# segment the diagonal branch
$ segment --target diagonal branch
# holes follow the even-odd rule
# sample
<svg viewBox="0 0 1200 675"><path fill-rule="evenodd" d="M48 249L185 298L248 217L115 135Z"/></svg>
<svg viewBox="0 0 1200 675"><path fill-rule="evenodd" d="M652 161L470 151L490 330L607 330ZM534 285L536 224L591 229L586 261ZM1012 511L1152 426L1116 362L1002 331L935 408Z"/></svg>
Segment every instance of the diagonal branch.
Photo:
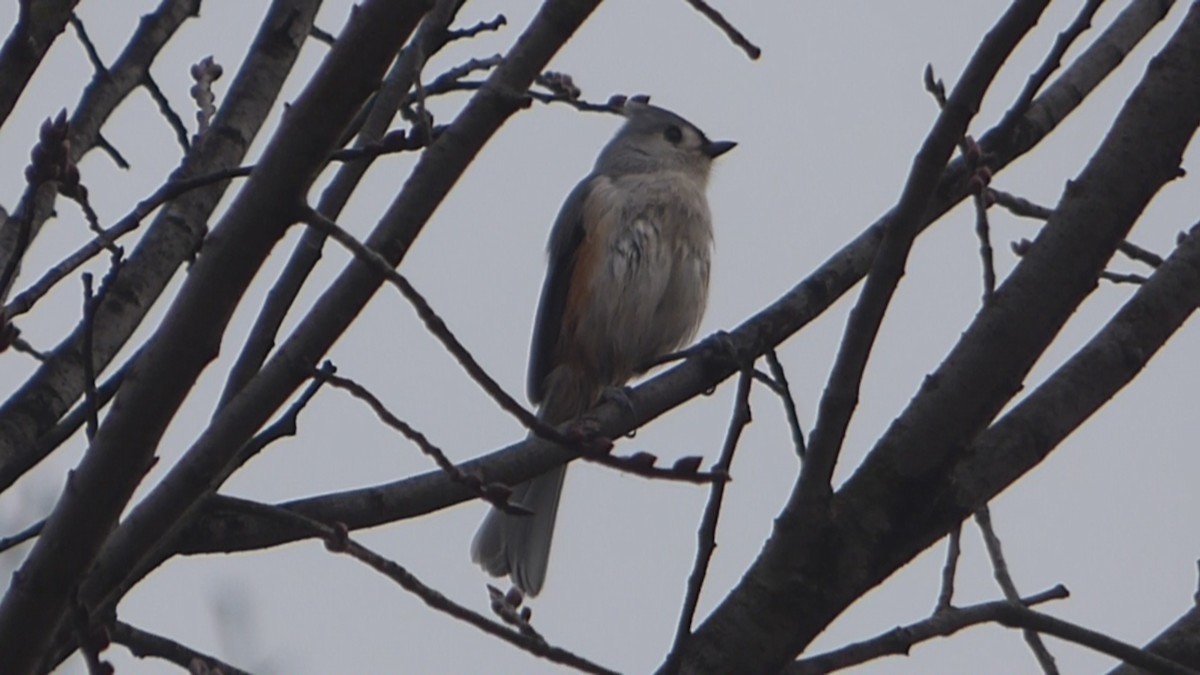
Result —
<svg viewBox="0 0 1200 675"><path fill-rule="evenodd" d="M939 368L924 383L908 407L887 430L852 477L842 486L829 508L813 508L798 484L773 534L741 582L698 629L683 666L699 671L774 670L803 647L852 601L950 530L964 516L963 507L977 508L983 503L961 499L965 478L954 474L953 465L1017 391L1030 368L1082 300L1094 289L1100 272L1151 198L1177 174L1182 155L1200 122L1200 5L1193 5L1176 33L1153 60L1085 169L1066 189L1054 215L1033 246L966 331ZM1030 468L1006 456L1007 466L972 478L992 495ZM1142 365L1156 347L1125 354L1126 359ZM1115 373L1131 376L1137 370L1121 363ZM745 660L725 660L739 651L751 653ZM1039 436L1025 439L1049 453Z"/></svg>
<svg viewBox="0 0 1200 675"><path fill-rule="evenodd" d="M994 166L999 170L1051 132L1160 20L1165 8L1156 0L1136 0L1035 102L1022 124L1021 144L999 143L994 132L987 132L980 141L986 152L995 154ZM727 335L735 352L745 354L763 353L802 328L848 290L870 264L885 218L865 231L785 295ZM431 472L390 483L298 500L282 505L320 519L343 522L352 529L369 527L429 513L472 498L465 490L456 491L440 472ZM614 438L707 391L736 370L696 358L670 369L630 390L635 415L622 406L607 403L589 413L599 434ZM181 553L248 550L282 544L306 536L300 531L248 517L209 512L191 527L182 540ZM526 480L561 463L561 450L551 443L534 438L496 450L460 466L495 481L514 483ZM931 222L964 197L966 180L963 164L956 159L947 172L927 219Z"/></svg>
<svg viewBox="0 0 1200 675"><path fill-rule="evenodd" d="M339 117L347 122L375 86L388 63L421 16L420 8L379 1L360 6L345 34L352 39L331 53L284 119L252 177L214 230L214 240L194 265L178 297L138 359L136 377L126 382L49 518L46 527L21 568L21 582L12 585L0 605L0 643L20 646L0 653L0 672L27 672L37 665L69 605L71 591L81 582L150 463L161 435L203 368L216 356L221 335L240 297L277 240L292 222L293 201L313 183L340 132Z"/></svg>
<svg viewBox="0 0 1200 675"><path fill-rule="evenodd" d="M327 235L319 230L304 230L283 270L268 293L264 306L258 314L242 349L230 370L217 409L224 408L262 366L274 345L283 320L318 261ZM370 103L369 110L354 142L354 148L364 148L379 144L400 107L405 101L417 73L445 42L445 31L462 3L458 0L439 0L436 6L426 15L413 38L397 59ZM316 210L327 219L335 221L372 164L375 157L367 156L341 166L320 197Z"/></svg>
<svg viewBox="0 0 1200 675"><path fill-rule="evenodd" d="M865 367L886 310L904 272L906 259L916 236L920 233L924 214L952 151L963 136L993 78L1012 51L1035 24L1048 3L1044 0L1032 0L1027 2L1015 2L989 33L971 59L915 158L899 202L894 210L858 302L851 312L840 348L821 401L800 481L800 492L809 499L822 501L832 493L830 482L847 428L856 405Z"/></svg>
<svg viewBox="0 0 1200 675"><path fill-rule="evenodd" d="M320 0L274 0L214 123L215 130L184 159L176 175L185 178L238 166L262 126L298 54ZM123 273L96 313L94 361L98 372L103 371L129 339L183 262L194 256L207 230L207 221L223 195L228 183L219 183L202 190L191 191L161 209L127 261ZM45 434L82 394L85 385L81 364L82 326L77 326L51 353L47 362L0 408L0 489L6 488L44 457L31 450L37 438ZM162 7L170 10L170 17L144 18L137 33L148 36L147 48L155 52L183 19L179 16L195 8L197 0L165 0ZM77 148L75 137L90 128L95 131L100 123L85 117L81 129L74 126L77 116L94 107L105 112L125 95L115 87L88 87L71 123L71 149ZM131 76L149 64L134 45L126 49L144 60L131 57ZM120 57L111 70L116 74Z"/></svg>
<svg viewBox="0 0 1200 675"><path fill-rule="evenodd" d="M30 11L28 2L19 3L18 19L0 50L0 127L2 127L38 66L57 38L64 30L79 0L49 0L38 4L37 11Z"/></svg>
<svg viewBox="0 0 1200 675"><path fill-rule="evenodd" d="M1037 99L1020 123L1019 143L992 130L983 135L979 143L997 171L1036 145L1078 106L1164 16L1166 9L1159 0L1135 0L1073 64ZM849 290L868 270L889 215L885 215L784 295L727 335L734 352L748 356L766 352L807 325ZM458 491L437 471L385 484L299 500L283 505L322 520L342 522L354 530L429 513L472 498L466 490ZM700 396L737 371L735 366L709 363L697 357L668 370L633 389L629 395L636 415L619 405L602 405L589 414L601 435L614 439L695 397ZM213 514L197 524L185 538L182 553L246 550L277 545L304 537L303 532L247 517ZM561 463L561 450L551 443L534 438L496 450L460 466L492 480L512 484L531 478ZM926 217L927 226L968 195L965 163L960 158L950 165Z"/></svg>
<svg viewBox="0 0 1200 675"><path fill-rule="evenodd" d="M110 629L113 641L124 646L135 656L141 658L154 657L168 661L193 673L209 673L225 675L250 675L248 671L243 670L173 640L136 627L121 621L115 621ZM197 668L198 664L203 666L205 670Z"/></svg>
<svg viewBox="0 0 1200 675"><path fill-rule="evenodd" d="M900 626L874 637L821 654L803 658L788 665L782 672L786 675L815 675L837 671L866 663L891 655L908 655L913 647L938 637L947 637L967 628L982 624L999 621L997 608L1009 603L1008 599L978 604L961 608L947 607L920 621L904 626ZM1029 607L1049 601L1069 597L1067 589L1060 585L1039 594L1019 599L1022 606Z"/></svg>
<svg viewBox="0 0 1200 675"><path fill-rule="evenodd" d="M271 506L245 500L235 500L239 508L256 512L265 516L297 524L323 540L330 551L348 555L368 565L423 601L428 606L475 627L534 655L584 672L612 675L613 671L586 660L564 649L550 645L539 635L532 635L510 629L454 602L441 593L423 583L401 565L384 557L351 539L345 527L336 523L332 526L298 514Z"/></svg>
<svg viewBox="0 0 1200 675"><path fill-rule="evenodd" d="M995 532L989 507L985 504L975 512L975 518L984 539L986 548L992 563L994 577L1008 602L1015 605L1021 605L1021 598L1008 568L1007 562L1003 554L1001 542ZM1026 627L1022 632L1025 639L1043 671L1048 675L1055 675L1059 672L1054 658L1047 648L1037 632Z"/></svg>
<svg viewBox="0 0 1200 675"><path fill-rule="evenodd" d="M143 569L139 563L155 543L186 525L201 500L226 476L234 452L308 377L311 368L347 328L384 280L370 265L354 260L316 303L275 356L218 415L151 493L131 512L110 539L94 571L81 591L85 602L103 607L115 602L122 578L128 571ZM505 62L491 77L492 85L478 93L432 146L424 152L402 190L365 243L395 265L400 261L435 209L484 144L508 117L517 111L523 100L512 95L525 89L549 59L597 5L595 0L552 0L544 4ZM395 7L391 0L375 0L359 7L356 19L394 37L399 21L375 21L363 8ZM340 37L333 53L346 44L361 57L365 45ZM300 118L296 104L285 122ZM193 267L188 283L199 278L198 267ZM214 270L221 257L208 255ZM271 204L260 194L254 197L259 204ZM186 282L181 303L188 294ZM302 204L295 202L297 216ZM306 137L300 145L312 144ZM284 198L296 199L298 192ZM328 108L328 96L321 103Z"/></svg>
<svg viewBox="0 0 1200 675"><path fill-rule="evenodd" d="M668 674L677 672L678 660L687 641L690 637L696 610L711 558L716 549L716 534L725 488L724 482L716 482L712 486L697 535L698 540L695 561L689 577L682 610L680 614L672 648L667 657L664 669ZM752 364L747 364L739 378L733 411L720 457L714 470L726 474L730 472L732 461L743 431L752 420L749 398L752 382Z"/></svg>

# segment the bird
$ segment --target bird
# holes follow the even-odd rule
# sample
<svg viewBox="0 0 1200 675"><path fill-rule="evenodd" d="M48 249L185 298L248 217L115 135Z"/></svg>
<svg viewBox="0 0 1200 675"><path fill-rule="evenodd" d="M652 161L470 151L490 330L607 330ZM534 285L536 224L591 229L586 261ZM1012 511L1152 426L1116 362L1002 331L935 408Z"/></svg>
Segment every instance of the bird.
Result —
<svg viewBox="0 0 1200 675"><path fill-rule="evenodd" d="M620 107L626 121L599 154L592 171L569 193L550 232L548 247L548 265L534 325L527 379L528 394L544 424L559 425L589 411L607 392L619 389L656 359L680 349L694 338L705 311L713 248L713 226L706 191L713 161L735 147L735 141L711 141L698 127L670 111L633 98ZM542 591L566 468L563 464L514 487L509 500L533 512L528 515L509 514L492 507L470 544L471 559L494 577L509 576L515 587L531 598Z"/></svg>

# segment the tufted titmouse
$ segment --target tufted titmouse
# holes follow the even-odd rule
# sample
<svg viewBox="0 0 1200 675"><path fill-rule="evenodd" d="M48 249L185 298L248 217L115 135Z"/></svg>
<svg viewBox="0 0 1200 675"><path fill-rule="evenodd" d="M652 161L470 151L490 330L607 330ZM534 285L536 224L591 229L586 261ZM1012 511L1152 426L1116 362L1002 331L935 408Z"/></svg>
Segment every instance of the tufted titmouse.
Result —
<svg viewBox="0 0 1200 675"><path fill-rule="evenodd" d="M548 247L549 263L534 330L528 374L528 393L544 422L555 425L570 420L592 408L606 388L622 385L656 358L679 348L693 338L705 309L713 239L710 213L705 193L712 160L736 146L734 142L709 140L698 128L672 112L632 100L624 105L625 124L601 152L592 171L568 196L551 231ZM545 577L555 518L566 469L564 464L514 488L511 500L533 511L529 516L508 515L493 508L487 515L471 544L471 558L494 576L510 575L514 584L531 597L541 590Z"/></svg>

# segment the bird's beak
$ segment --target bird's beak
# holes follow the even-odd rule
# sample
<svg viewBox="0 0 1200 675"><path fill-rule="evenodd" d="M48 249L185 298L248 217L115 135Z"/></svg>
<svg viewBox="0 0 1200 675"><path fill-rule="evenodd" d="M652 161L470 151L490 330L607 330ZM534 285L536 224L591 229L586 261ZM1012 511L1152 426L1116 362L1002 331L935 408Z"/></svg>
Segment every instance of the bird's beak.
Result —
<svg viewBox="0 0 1200 675"><path fill-rule="evenodd" d="M701 148L702 152L711 159L713 159L722 155L736 147L737 143L732 141L705 141Z"/></svg>

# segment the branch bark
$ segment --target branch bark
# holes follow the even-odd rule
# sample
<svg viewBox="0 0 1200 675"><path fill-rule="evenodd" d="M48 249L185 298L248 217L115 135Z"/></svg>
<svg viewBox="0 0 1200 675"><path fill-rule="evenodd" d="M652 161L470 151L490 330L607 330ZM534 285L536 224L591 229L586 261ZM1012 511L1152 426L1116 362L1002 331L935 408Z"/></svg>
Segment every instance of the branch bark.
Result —
<svg viewBox="0 0 1200 675"><path fill-rule="evenodd" d="M998 172L1050 134L1123 59L1164 16L1171 3L1160 0L1135 0L1065 71L1007 132L994 128L979 140L985 152L994 156L994 169ZM866 274L891 214L887 213L784 295L727 335L735 353L750 358L774 348L824 312ZM351 529L370 527L429 513L472 498L469 492L458 488L437 470L390 483L291 501L278 505L326 522L341 522ZM714 387L737 371L731 365L690 359L636 387L629 395L636 415L619 405L602 405L590 413L599 435L616 439ZM218 500L180 541L181 553L242 551L278 545L305 537L303 531L220 509ZM571 455L554 444L530 438L496 450L460 465L463 470L479 474L484 480L516 484L571 459ZM966 167L958 158L944 172L922 227L927 227L967 196Z"/></svg>
<svg viewBox="0 0 1200 675"><path fill-rule="evenodd" d="M961 504L936 497L954 493L954 465L974 438L1018 390L1026 373L1079 303L1095 288L1099 273L1146 204L1162 185L1177 177L1181 155L1200 121L1200 5L1193 5L1178 31L1155 58L1082 175L1070 183L1054 215L1030 251L981 312L937 371L928 378L911 404L890 427L852 478L841 488L828 508L814 508L795 491L761 554L738 585L697 630L684 661L684 672L774 671L781 667L853 601L939 538L970 512ZM998 491L1015 479L986 479L987 486Z"/></svg>
<svg viewBox="0 0 1200 675"><path fill-rule="evenodd" d="M0 606L0 643L16 647L0 652L0 672L24 673L36 667L71 601L74 589L88 570L151 461L162 432L205 365L216 356L222 332L244 290L271 249L292 222L297 200L316 178L346 124L379 81L381 75L427 6L379 1L363 5L355 14L340 46L336 46L284 120L253 175L213 233L161 326L150 340L50 516L46 526ZM104 574L105 567L91 573Z"/></svg>

